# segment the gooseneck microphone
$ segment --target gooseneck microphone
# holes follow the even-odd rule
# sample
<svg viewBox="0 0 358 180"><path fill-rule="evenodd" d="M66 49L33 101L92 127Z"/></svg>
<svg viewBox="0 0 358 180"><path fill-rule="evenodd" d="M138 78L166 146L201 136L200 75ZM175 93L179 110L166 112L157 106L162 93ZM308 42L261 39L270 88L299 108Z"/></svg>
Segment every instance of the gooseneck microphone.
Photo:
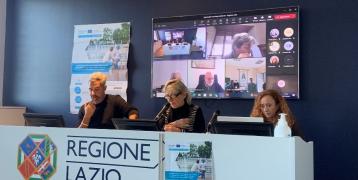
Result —
<svg viewBox="0 0 358 180"><path fill-rule="evenodd" d="M168 103L164 106L163 107L160 111L156 116L154 119L156 122L157 120L157 124L160 123L164 123L162 122L158 122L163 118L161 117L165 116L165 112L170 104Z"/></svg>
<svg viewBox="0 0 358 180"><path fill-rule="evenodd" d="M217 121L217 116L221 115L220 114L220 110L216 110L213 114L207 125L206 130L207 133L211 133L212 131L212 127Z"/></svg>

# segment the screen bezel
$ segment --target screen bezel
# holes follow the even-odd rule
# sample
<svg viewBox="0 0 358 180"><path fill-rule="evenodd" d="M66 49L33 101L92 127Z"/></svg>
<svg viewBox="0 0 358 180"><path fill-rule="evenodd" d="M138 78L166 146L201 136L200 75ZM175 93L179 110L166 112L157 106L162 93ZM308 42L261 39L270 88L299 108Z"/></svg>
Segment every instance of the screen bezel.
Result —
<svg viewBox="0 0 358 180"><path fill-rule="evenodd" d="M282 12L283 13L287 12L287 13L291 12L289 9L294 9L292 12L295 12L297 15L296 21L297 21L297 64L296 70L297 68L297 73L293 75L288 75L297 78L297 92L292 93L291 91L288 91L288 95L290 92L293 96L288 96L286 92L282 92L281 95L287 99L297 100L300 99L300 74L299 65L300 61L299 44L300 44L299 39L300 39L299 35L300 29L299 25L300 19L300 6L288 6L286 7L276 7L272 8L258 9L242 11L229 12L215 13L192 15L174 16L168 17L160 17L152 18L152 33L156 30L158 30L154 28L155 23L168 22L187 21L195 19L198 19L206 17L211 17L227 15L229 16L234 14L238 16L245 16L265 14ZM151 85L150 94L151 98L162 98L163 93L158 92L154 92L156 88L153 85L153 71L154 59L153 44L151 44ZM249 97L237 97L233 96L227 97L214 97L216 96L208 97L197 97L193 96L193 99L233 99L231 100L240 99L254 99L256 95ZM154 41L154 35L152 34L152 39L151 43L155 42ZM282 74L282 76L287 76L286 74ZM264 77L267 78L267 73ZM225 92L227 90L224 88ZM268 44L265 45L268 46ZM268 56L268 54L265 55Z"/></svg>

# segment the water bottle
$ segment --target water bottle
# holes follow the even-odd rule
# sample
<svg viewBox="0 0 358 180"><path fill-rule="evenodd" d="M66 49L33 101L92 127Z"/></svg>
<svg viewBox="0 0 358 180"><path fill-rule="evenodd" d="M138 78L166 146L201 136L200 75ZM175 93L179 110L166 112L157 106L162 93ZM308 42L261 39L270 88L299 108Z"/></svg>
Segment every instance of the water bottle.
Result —
<svg viewBox="0 0 358 180"><path fill-rule="evenodd" d="M290 137L291 135L291 129L288 125L286 118L286 114L284 113L279 113L280 117L275 127L274 132L274 137Z"/></svg>

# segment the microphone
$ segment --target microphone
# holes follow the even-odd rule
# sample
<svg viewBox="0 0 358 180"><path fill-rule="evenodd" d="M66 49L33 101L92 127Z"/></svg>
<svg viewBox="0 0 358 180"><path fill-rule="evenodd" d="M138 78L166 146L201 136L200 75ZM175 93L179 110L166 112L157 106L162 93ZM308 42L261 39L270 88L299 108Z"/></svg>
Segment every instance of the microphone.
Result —
<svg viewBox="0 0 358 180"><path fill-rule="evenodd" d="M164 117L164 114L170 104L168 103L164 106L163 107L160 111L156 116L154 119L155 121L159 121L160 120L163 115Z"/></svg>
<svg viewBox="0 0 358 180"><path fill-rule="evenodd" d="M215 124L217 121L217 116L221 115L220 114L220 110L216 110L213 114L207 125L206 131L207 133L211 133L213 124Z"/></svg>

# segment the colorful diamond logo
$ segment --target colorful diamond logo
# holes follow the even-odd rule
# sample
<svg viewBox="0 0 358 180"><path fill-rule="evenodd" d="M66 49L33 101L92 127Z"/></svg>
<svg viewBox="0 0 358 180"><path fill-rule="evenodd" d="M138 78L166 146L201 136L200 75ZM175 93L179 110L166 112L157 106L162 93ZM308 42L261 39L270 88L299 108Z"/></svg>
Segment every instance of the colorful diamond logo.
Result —
<svg viewBox="0 0 358 180"><path fill-rule="evenodd" d="M19 171L25 180L49 180L53 176L56 171L57 165L56 166L57 160L57 147L53 142L48 135L32 134L34 135L29 135L23 140L19 146L18 151L17 163L17 167Z"/></svg>

